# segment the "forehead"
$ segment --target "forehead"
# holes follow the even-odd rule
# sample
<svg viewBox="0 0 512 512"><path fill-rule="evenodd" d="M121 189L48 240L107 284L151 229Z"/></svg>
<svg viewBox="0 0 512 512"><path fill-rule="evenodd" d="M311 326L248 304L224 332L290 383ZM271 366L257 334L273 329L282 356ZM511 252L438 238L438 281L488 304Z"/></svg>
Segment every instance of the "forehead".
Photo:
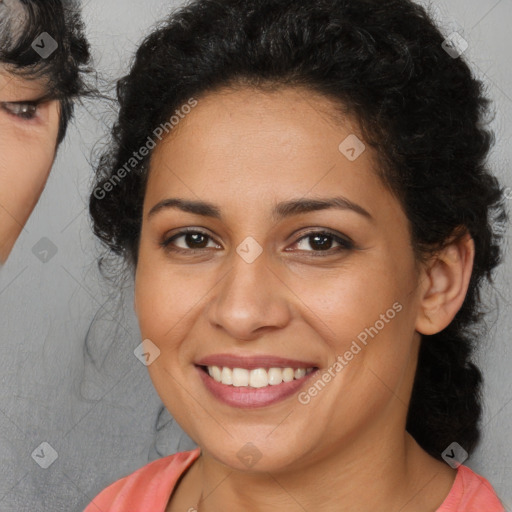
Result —
<svg viewBox="0 0 512 512"><path fill-rule="evenodd" d="M194 108L182 118L159 146L158 151L170 144L174 151L194 147L199 151L202 144L206 144L205 150L220 154L222 148L234 159L234 153L246 153L254 147L263 157L274 149L284 149L302 141L304 151L312 145L317 148L323 145L334 145L341 134L359 132L357 122L348 115L342 114L340 104L336 105L326 97L300 87L281 88L276 90L262 90L251 87L223 88L199 97ZM215 146L209 146L215 140Z"/></svg>
<svg viewBox="0 0 512 512"><path fill-rule="evenodd" d="M33 79L17 75L10 72L4 64L0 63L0 101L11 101L35 99L48 93L48 79L44 77Z"/></svg>
<svg viewBox="0 0 512 512"><path fill-rule="evenodd" d="M348 125L352 131L358 130L357 123L354 117L350 116L339 100L331 100L326 96L304 86L277 86L265 85L261 87L236 85L219 88L200 96L198 100L198 106L192 109L191 113L186 115L183 120L172 130L167 140L178 134L183 127L191 122L200 124L205 117L216 116L216 125L232 118L241 124L244 118L250 118L250 122L254 122L254 116L262 120L266 117L274 116L273 123L280 119L284 121L292 119L295 125L301 122L313 124L322 121L326 128L337 130ZM253 125L251 132L260 130L257 125Z"/></svg>
<svg viewBox="0 0 512 512"><path fill-rule="evenodd" d="M222 201L261 201L262 196L279 198L324 195L336 190L351 193L353 198L363 199L368 193L382 198L383 186L375 171L376 155L370 145L354 160L350 161L340 148L345 140L363 143L358 124L352 117L335 112L335 106L328 98L302 90L287 89L269 93L244 89L210 94L197 100L197 104L173 129L172 136L159 143L152 156L146 198L149 202L163 198L171 192L175 195L209 197Z"/></svg>
<svg viewBox="0 0 512 512"><path fill-rule="evenodd" d="M181 162L186 163L188 172L192 172L192 168L203 169L207 172L220 169L238 171L241 165L252 170L272 168L283 173L287 168L299 178L300 169L321 172L322 167L328 168L337 163L347 164L339 145L348 137L361 142L362 137L357 121L351 116L343 112L342 105L336 104L327 97L302 88L285 88L274 91L262 91L251 88L239 88L234 90L220 90L199 98L195 107L184 115L168 136L157 147L151 161L151 175L162 163L161 153L166 153L165 161L177 164ZM365 165L373 167L373 155L370 149L363 159ZM357 168L355 163L347 167Z"/></svg>

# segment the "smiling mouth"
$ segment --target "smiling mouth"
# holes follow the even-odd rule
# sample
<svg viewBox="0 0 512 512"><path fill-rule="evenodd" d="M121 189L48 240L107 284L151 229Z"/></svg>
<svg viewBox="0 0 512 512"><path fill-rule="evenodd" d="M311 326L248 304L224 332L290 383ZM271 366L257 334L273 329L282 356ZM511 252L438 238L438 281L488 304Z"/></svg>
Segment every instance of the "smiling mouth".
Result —
<svg viewBox="0 0 512 512"><path fill-rule="evenodd" d="M256 389L275 386L295 380L299 380L318 369L317 367L302 368L282 367L259 368L249 369L236 367L234 368L214 366L199 366L203 372L207 373L210 377L218 383L233 387L243 387Z"/></svg>

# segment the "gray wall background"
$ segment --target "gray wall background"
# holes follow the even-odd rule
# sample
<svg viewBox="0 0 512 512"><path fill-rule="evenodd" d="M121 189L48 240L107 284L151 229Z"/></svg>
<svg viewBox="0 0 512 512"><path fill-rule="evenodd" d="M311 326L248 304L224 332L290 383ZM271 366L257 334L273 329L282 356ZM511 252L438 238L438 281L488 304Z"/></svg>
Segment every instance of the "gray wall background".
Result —
<svg viewBox="0 0 512 512"><path fill-rule="evenodd" d="M128 282L121 290L105 282L98 273L96 259L100 252L91 234L86 206L92 175L89 159L103 144L114 113L108 105L87 103L77 108L75 120L60 151L46 190L9 260L0 273L0 337L3 349L0 366L0 511L81 511L103 487L158 457L195 446L162 408L144 367L132 353L140 341L132 306L132 289ZM512 20L512 0L436 0L430 3L446 35L457 30L470 44L464 55L480 78L484 80L497 108L493 125L497 140L491 161L503 182L512 188L512 64L510 58L512 39L509 27ZM490 331L477 356L485 377L484 435L481 445L465 463L491 480L509 512L512 508L512 386L510 333L512 329L511 300L512 256L508 245L506 259L496 276L496 286L487 293L491 311L487 321ZM107 82L122 76L141 37L178 3L167 0L92 0L83 3L84 17L97 69ZM32 249L38 242L57 252L47 263L39 260ZM50 462L51 450L43 444L44 457L30 456L45 441L55 450L56 461L45 470L34 461Z"/></svg>

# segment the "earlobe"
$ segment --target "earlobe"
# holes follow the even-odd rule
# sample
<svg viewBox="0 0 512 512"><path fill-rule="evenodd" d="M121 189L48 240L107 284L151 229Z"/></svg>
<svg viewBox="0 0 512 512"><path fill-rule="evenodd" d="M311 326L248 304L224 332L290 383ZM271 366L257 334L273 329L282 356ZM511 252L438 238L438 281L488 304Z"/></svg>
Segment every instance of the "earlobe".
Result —
<svg viewBox="0 0 512 512"><path fill-rule="evenodd" d="M416 330L422 334L429 335L436 334L448 326L455 316L464 302L472 273L474 258L474 242L470 234L466 233L465 235L453 241L433 257L433 260L424 271L423 281L424 285L422 292L416 325Z"/></svg>

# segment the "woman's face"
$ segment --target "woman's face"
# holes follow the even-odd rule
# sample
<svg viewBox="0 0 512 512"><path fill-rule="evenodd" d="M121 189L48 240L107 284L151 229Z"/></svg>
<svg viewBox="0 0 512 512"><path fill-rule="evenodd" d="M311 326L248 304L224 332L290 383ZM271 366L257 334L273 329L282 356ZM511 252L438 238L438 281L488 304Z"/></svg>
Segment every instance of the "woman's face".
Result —
<svg viewBox="0 0 512 512"><path fill-rule="evenodd" d="M0 68L0 153L2 157L0 161L0 264L5 262L16 240L38 200L42 192L55 157L60 112L59 101L48 101L37 103L48 93L42 82L25 80L11 75Z"/></svg>
<svg viewBox="0 0 512 512"><path fill-rule="evenodd" d="M363 138L350 119L336 125L328 114L332 107L328 101L298 88L265 94L248 88L233 92L221 91L205 96L153 153L144 204L139 256L136 272L135 306L148 355L150 376L163 402L191 438L220 461L234 468L247 469L246 455L258 459L256 469L267 471L308 464L346 450L367 450L371 442L403 436L419 340L415 327L418 311L419 275L411 247L407 219L399 204L374 174L375 156L368 144L363 152L355 137ZM203 364L219 367L224 384L204 373ZM242 387L229 385L230 369L237 368L230 376ZM322 207L318 201L333 202L338 197L336 205ZM299 369L292 382L288 368ZM245 387L247 375L255 387ZM261 367L274 370L248 372ZM316 369L303 376L306 367Z"/></svg>

